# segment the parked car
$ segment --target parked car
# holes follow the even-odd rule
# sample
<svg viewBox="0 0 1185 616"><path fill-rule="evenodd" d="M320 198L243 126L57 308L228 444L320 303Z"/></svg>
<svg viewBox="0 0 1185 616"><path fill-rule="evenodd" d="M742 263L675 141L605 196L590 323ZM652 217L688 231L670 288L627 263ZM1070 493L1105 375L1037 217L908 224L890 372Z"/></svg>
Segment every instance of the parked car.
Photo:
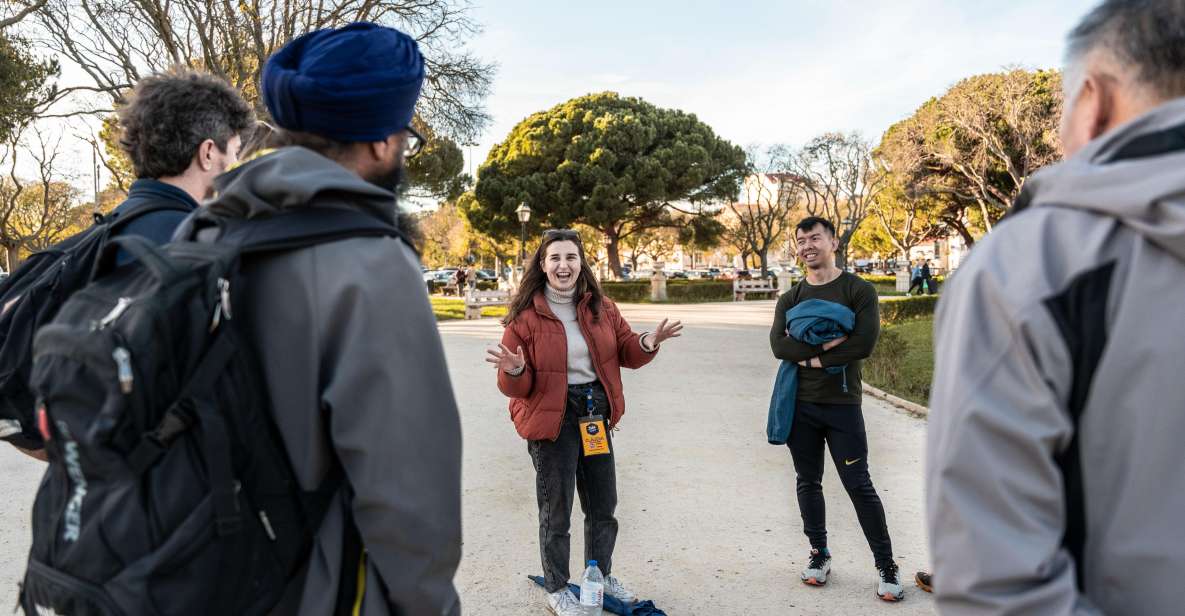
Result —
<svg viewBox="0 0 1185 616"><path fill-rule="evenodd" d="M485 269L476 270L476 274L477 280L482 281L492 281L497 280L497 276L493 270Z"/></svg>
<svg viewBox="0 0 1185 616"><path fill-rule="evenodd" d="M710 279L717 280L722 279L724 276L721 268L711 267L707 269L708 276Z"/></svg>
<svg viewBox="0 0 1185 616"><path fill-rule="evenodd" d="M677 270L668 272L668 278L673 279L689 279L689 273L685 270Z"/></svg>

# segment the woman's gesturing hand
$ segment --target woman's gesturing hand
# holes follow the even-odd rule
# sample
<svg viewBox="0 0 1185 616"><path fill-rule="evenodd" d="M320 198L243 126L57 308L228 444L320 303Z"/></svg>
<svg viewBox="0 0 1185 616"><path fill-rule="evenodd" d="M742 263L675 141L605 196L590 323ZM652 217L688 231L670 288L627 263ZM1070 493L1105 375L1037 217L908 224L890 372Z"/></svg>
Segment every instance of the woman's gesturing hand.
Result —
<svg viewBox="0 0 1185 616"><path fill-rule="evenodd" d="M498 348L491 348L487 350L488 355L486 361L495 365L496 368L509 373L513 373L519 371L526 363L524 354L521 346L519 346L516 353L513 353L505 346L499 343Z"/></svg>
<svg viewBox="0 0 1185 616"><path fill-rule="evenodd" d="M680 337L683 327L680 320L668 324L668 319L664 319L652 335L655 348L666 340L671 338Z"/></svg>

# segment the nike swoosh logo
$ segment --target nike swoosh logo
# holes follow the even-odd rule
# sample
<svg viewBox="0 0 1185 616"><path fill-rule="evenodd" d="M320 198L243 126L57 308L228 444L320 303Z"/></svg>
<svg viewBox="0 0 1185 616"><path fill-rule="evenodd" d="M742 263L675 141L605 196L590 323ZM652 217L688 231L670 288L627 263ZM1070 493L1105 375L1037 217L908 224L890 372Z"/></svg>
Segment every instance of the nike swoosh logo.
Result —
<svg viewBox="0 0 1185 616"><path fill-rule="evenodd" d="M845 465L849 466L857 462L862 458L855 458L857 459L849 460L845 459L844 462Z"/></svg>

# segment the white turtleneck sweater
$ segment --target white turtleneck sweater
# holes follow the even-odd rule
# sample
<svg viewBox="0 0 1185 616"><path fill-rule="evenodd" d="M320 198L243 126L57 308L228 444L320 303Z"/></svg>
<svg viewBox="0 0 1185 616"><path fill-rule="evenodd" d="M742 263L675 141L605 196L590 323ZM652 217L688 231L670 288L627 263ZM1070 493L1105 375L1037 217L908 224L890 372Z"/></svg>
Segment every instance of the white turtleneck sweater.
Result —
<svg viewBox="0 0 1185 616"><path fill-rule="evenodd" d="M590 383L598 379L593 365L592 358L578 321L576 307L574 302L575 288L565 291L558 290L547 284L544 294L550 308L563 325L567 340L567 380L569 385Z"/></svg>

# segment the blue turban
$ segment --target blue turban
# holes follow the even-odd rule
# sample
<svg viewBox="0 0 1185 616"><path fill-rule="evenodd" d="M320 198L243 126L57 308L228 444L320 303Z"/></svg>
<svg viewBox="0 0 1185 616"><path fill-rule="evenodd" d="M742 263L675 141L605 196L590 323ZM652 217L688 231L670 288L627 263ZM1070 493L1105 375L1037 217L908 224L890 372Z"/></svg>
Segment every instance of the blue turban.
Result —
<svg viewBox="0 0 1185 616"><path fill-rule="evenodd" d="M294 39L269 58L262 73L262 93L267 107L277 125L287 130L312 133L343 142L379 142L409 127L425 74L423 58L414 39L398 30L366 22L358 22L340 28L314 31Z"/></svg>

